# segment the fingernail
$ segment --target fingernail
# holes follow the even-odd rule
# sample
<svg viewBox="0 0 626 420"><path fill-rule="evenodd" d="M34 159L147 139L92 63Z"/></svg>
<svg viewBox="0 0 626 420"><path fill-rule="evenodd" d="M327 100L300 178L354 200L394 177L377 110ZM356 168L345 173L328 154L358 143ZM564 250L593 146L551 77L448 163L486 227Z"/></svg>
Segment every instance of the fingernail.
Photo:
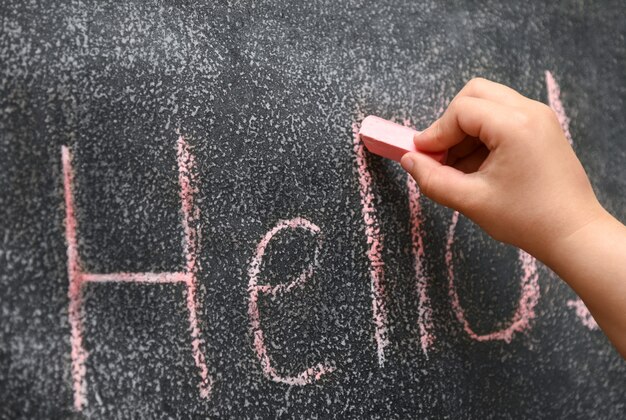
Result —
<svg viewBox="0 0 626 420"><path fill-rule="evenodd" d="M401 161L401 165L405 171L410 172L414 166L414 162L412 158L407 154L406 154L402 157Z"/></svg>

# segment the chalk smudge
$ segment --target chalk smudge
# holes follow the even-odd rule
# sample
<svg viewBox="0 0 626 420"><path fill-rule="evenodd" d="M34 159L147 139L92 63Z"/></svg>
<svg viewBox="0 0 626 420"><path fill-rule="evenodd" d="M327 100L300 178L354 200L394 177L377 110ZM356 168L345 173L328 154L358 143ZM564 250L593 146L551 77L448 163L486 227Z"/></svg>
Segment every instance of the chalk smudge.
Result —
<svg viewBox="0 0 626 420"><path fill-rule="evenodd" d="M320 228L316 225L304 218L297 217L289 220L281 220L270 230L266 233L256 247L256 252L248 268L249 283L248 287L249 297L248 311L255 352L261 364L263 372L267 378L279 383L302 386L313 382L334 371L335 367L326 363L319 363L294 376L284 376L279 374L274 367L269 355L263 330L261 325L260 314L258 303L260 294L274 297L290 291L301 286L312 277L314 270L318 265L319 250L322 244L320 236ZM267 284L258 284L261 267L267 246L276 234L287 229L292 230L303 229L317 236L317 244L312 261L301 273L297 278L288 283L284 283L274 286Z"/></svg>
<svg viewBox="0 0 626 420"><path fill-rule="evenodd" d="M452 306L458 321L462 324L465 331L473 340L480 341L501 340L510 343L515 333L530 329L530 322L535 316L534 309L540 297L536 259L522 250L519 250L519 261L523 272L520 279L520 296L515 314L507 327L500 330L485 334L478 334L474 332L465 316L464 310L461 306L455 284L452 249L455 230L459 217L459 213L455 211L448 231L445 258L447 268L449 284L449 294L452 302Z"/></svg>
<svg viewBox="0 0 626 420"><path fill-rule="evenodd" d="M385 348L390 344L388 336L388 318L385 303L384 277L385 271L382 257L383 247L383 238L380 230L372 186L372 178L369 170L364 146L359 136L359 125L355 122L352 127L353 133L353 148L356 159L363 219L365 223L365 232L369 248L367 254L370 264L370 272L373 316L375 327L374 335L377 346L377 353L379 366L385 366Z"/></svg>
<svg viewBox="0 0 626 420"><path fill-rule="evenodd" d="M184 284L186 288L186 302L193 358L201 380L198 386L201 398L208 398L211 392L212 382L201 346L202 342L197 315L197 258L199 251L199 211L194 202L194 196L197 191L195 176L195 161L183 136L179 136L177 143L177 158L179 177L183 232L183 251L185 262L184 272L94 273L84 272L78 251L77 238L77 221L73 196L74 182L71 153L66 146L62 146L62 158L65 205L65 233L67 245L69 290L68 288L69 306L68 312L71 331L71 353L74 409L80 412L87 404L87 388L85 364L88 356L83 344L83 301L82 286L87 283L122 282L148 284Z"/></svg>

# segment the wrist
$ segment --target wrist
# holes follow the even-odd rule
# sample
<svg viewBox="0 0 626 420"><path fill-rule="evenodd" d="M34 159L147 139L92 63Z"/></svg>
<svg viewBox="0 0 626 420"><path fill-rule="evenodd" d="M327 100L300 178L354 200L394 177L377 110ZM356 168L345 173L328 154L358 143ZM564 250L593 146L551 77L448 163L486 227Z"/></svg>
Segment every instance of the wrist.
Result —
<svg viewBox="0 0 626 420"><path fill-rule="evenodd" d="M558 273L560 271L574 259L584 256L585 249L592 247L603 241L605 234L615 231L619 226L624 227L614 217L598 204L598 209L587 217L584 221L580 222L578 227L564 235L558 235L543 242L542 246L536 252L531 254L543 262L554 271Z"/></svg>

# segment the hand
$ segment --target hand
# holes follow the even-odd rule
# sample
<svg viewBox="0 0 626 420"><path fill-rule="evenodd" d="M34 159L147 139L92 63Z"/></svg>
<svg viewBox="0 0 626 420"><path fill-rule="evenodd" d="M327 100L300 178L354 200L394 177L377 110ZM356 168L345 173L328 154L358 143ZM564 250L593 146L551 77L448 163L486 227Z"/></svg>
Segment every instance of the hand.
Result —
<svg viewBox="0 0 626 420"><path fill-rule="evenodd" d="M416 180L423 194L444 205L458 210L476 223L495 239L520 247L538 258L543 259L561 241L599 218L605 217L606 213L597 200L584 170L564 135L554 112L546 105L527 98L510 88L484 79L473 79L458 93L442 116L415 138L416 147L420 150L431 152L449 151L445 166L420 153L408 153L402 159L402 165Z"/></svg>

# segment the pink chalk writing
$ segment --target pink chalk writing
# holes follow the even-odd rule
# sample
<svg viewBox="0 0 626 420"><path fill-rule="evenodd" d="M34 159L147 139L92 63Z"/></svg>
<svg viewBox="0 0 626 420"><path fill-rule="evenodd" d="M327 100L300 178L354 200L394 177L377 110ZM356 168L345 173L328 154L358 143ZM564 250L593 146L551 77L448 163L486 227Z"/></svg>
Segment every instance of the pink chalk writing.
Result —
<svg viewBox="0 0 626 420"><path fill-rule="evenodd" d="M576 314L580 320L582 324L590 330L598 330L599 326L584 303L580 298L573 300L568 300L566 304L570 308L574 309Z"/></svg>
<svg viewBox="0 0 626 420"><path fill-rule="evenodd" d="M72 373L74 400L74 407L78 412L87 404L86 395L87 387L85 377L86 370L85 365L88 354L83 346L82 301L82 276L77 243L77 227L72 190L74 179L69 148L62 146L62 157L65 203L65 233L67 245L68 271L69 286L68 290L69 306L68 312L71 331L71 347Z"/></svg>
<svg viewBox="0 0 626 420"><path fill-rule="evenodd" d="M199 371L200 381L198 385L200 396L207 399L210 394L212 382L201 346L202 342L197 316L197 292L196 263L199 250L199 211L194 202L194 196L197 191L194 169L195 164L194 159L184 138L180 136L177 143L177 155L182 213L183 237L183 250L185 261L185 270L181 272L137 273L120 272L116 273L92 273L84 271L78 251L77 235L78 225L75 210L73 194L74 184L74 175L70 150L66 146L62 146L62 159L64 182L65 210L65 231L67 246L69 289L69 319L71 330L71 351L74 409L79 412L87 405L86 361L88 354L83 344L83 286L87 283L120 282L151 284L180 283L186 287L186 301L193 360Z"/></svg>
<svg viewBox="0 0 626 420"><path fill-rule="evenodd" d="M177 143L177 158L182 218L184 267L181 271L165 272L130 272L96 273L85 271L78 250L78 225L74 200L74 175L71 152L66 146L62 146L62 157L65 212L65 234L67 246L67 257L70 336L74 409L80 412L87 404L86 362L89 354L84 345L84 286L89 283L179 284L184 285L192 356L200 378L198 388L201 398L209 398L213 386L204 352L198 316L198 292L197 288L198 258L201 243L200 214L195 198L198 192L195 170L195 158L183 136L179 136ZM322 242L319 227L305 218L297 217L289 220L281 220L261 238L248 268L248 314L255 353L267 378L278 383L301 386L313 383L336 369L333 363L325 362L315 364L294 375L281 374L272 362L261 320L259 300L262 296L276 297L303 286L312 277L317 266ZM374 331L374 338L379 366L384 366L386 359L386 347L390 345L388 315L385 299L385 264L383 260L384 240L380 227L368 157L359 135L359 125L355 122L352 126L353 134L353 148L358 176L361 211L365 227ZM518 259L522 272L520 276L520 295L515 313L503 328L487 333L475 333L467 319L457 291L452 248L455 241L455 232L459 219L459 213L454 211L447 235L445 259L451 305L457 319L471 339L478 341L500 340L510 343L515 334L529 330L540 295L536 259L519 249ZM316 237L317 243L312 261L294 280L273 286L259 283L264 256L269 243L280 232L301 229ZM407 177L406 183L410 217L411 250L418 298L418 326L422 351L427 355L435 341L431 304L428 291L430 281L424 265L425 251L422 229L423 220L419 188L412 178ZM568 141L572 144L569 121L560 98L560 87L550 71L545 71L545 78L549 104L555 113ZM590 331L600 328L581 299L566 302ZM443 99L439 111L443 111Z"/></svg>
<svg viewBox="0 0 626 420"><path fill-rule="evenodd" d="M423 352L427 355L427 351L434 343L435 337L433 332L432 309L429 296L427 292L429 279L423 266L423 261L425 253L421 227L422 219L420 200L420 192L418 186L411 176L407 175L406 184L408 196L410 220L410 228L412 244L413 263L416 279L416 287L418 295L418 325L420 337L420 344ZM404 125L414 128L409 119L404 119Z"/></svg>
<svg viewBox="0 0 626 420"><path fill-rule="evenodd" d="M180 195L183 216L182 223L184 232L183 247L186 264L186 272L188 276L186 284L186 302L188 310L188 316L189 328L192 340L192 352L195 364L199 370L201 381L198 386L201 398L209 398L213 381L209 375L205 357L201 347L202 341L197 316L197 281L196 277L198 268L196 264L199 251L200 235L200 216L199 209L195 203L195 195L197 191L197 182L195 178L195 157L190 153L188 144L180 134L177 144L177 160L179 173Z"/></svg>
<svg viewBox="0 0 626 420"><path fill-rule="evenodd" d="M424 245L421 230L421 207L419 201L420 193L416 183L409 175L407 178L407 187L409 199L410 220L411 226L412 249L418 296L418 323L420 338L420 344L423 351L426 355L428 350L434 343L435 337L433 331L432 310L429 297L427 291L429 280L424 269L422 262L424 255Z"/></svg>
<svg viewBox="0 0 626 420"><path fill-rule="evenodd" d="M546 87L548 94L548 103L555 113L563 131L569 143L573 146L573 140L570 132L569 125L570 120L566 114L565 109L560 98L560 87L551 72L546 70L545 73ZM591 330L595 330L599 329L598 325L581 299L577 297L575 300L568 300L567 307L575 309L577 315L583 324L585 326Z"/></svg>
<svg viewBox="0 0 626 420"><path fill-rule="evenodd" d="M546 87L548 95L548 103L555 113L559 122L570 145L573 145L573 140L569 128L569 119L566 114L565 110L560 98L560 88L551 72L546 70L545 75Z"/></svg>
<svg viewBox="0 0 626 420"><path fill-rule="evenodd" d="M249 296L249 302L248 311L255 352L261 364L263 372L267 378L279 383L301 386L312 383L325 375L334 371L335 367L327 363L319 363L296 375L286 376L279 374L274 367L267 349L266 340L262 326L258 303L260 295L268 295L274 297L290 291L297 287L303 286L306 281L311 278L318 263L319 252L321 245L320 228L316 225L304 218L297 217L289 220L281 220L270 230L266 233L256 247L256 252L248 268L249 284L248 288ZM288 283L284 283L274 286L267 284L259 284L259 278L264 256L268 245L275 235L284 230L294 230L303 229L317 236L317 244L312 261L301 273L297 278Z"/></svg>
<svg viewBox="0 0 626 420"><path fill-rule="evenodd" d="M365 224L365 233L369 247L367 254L370 265L370 272L373 316L375 328L374 335L376 343L379 366L384 366L385 360L385 348L389 345L387 311L385 304L384 275L384 262L382 258L383 246L383 237L380 231L377 213L374 202L374 195L372 189L372 178L369 170L364 146L359 136L359 126L355 122L352 127L354 136L353 147L356 159L363 219Z"/></svg>
<svg viewBox="0 0 626 420"><path fill-rule="evenodd" d="M514 334L530 329L530 322L535 316L534 309L540 297L540 289L538 283L538 276L536 260L524 251L519 250L519 259L522 269L522 273L520 281L521 293L516 311L508 327L486 334L477 334L471 327L461 306L455 284L452 248L454 244L454 236L459 217L459 213L455 211L448 231L445 258L447 268L449 284L449 293L453 309L458 320L463 326L465 332L473 339L478 341L502 340L508 343L512 340Z"/></svg>

